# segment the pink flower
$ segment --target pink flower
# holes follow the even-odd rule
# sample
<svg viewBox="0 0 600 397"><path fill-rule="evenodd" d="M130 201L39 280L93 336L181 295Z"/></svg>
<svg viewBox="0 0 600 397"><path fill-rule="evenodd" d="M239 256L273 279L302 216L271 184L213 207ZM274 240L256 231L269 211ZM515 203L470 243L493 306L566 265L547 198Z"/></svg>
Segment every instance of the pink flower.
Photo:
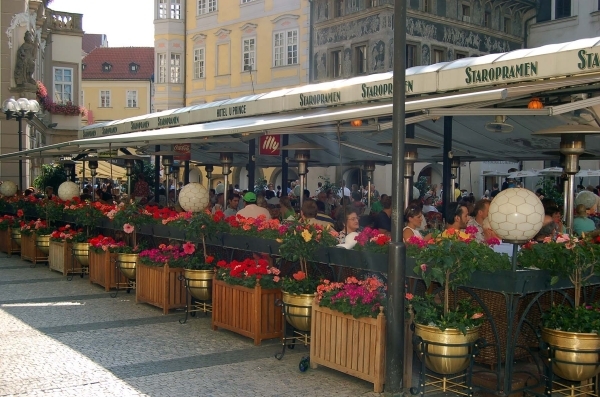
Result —
<svg viewBox="0 0 600 397"><path fill-rule="evenodd" d="M478 319L482 317L483 317L484 314L480 312L478 313L476 313L471 316L471 319Z"/></svg>
<svg viewBox="0 0 600 397"><path fill-rule="evenodd" d="M135 230L134 226L128 223L126 223L125 225L124 223L123 229L125 233L130 234Z"/></svg>
<svg viewBox="0 0 600 397"><path fill-rule="evenodd" d="M465 230L466 233L472 235L474 235L478 233L478 231L477 227L473 226L468 226Z"/></svg>
<svg viewBox="0 0 600 397"><path fill-rule="evenodd" d="M427 265L424 263L420 265L421 272L422 270L423 272L427 271Z"/></svg>
<svg viewBox="0 0 600 397"><path fill-rule="evenodd" d="M183 244L183 249L184 253L190 255L194 253L195 251L195 246L194 244L190 242L185 242L187 243Z"/></svg>
<svg viewBox="0 0 600 397"><path fill-rule="evenodd" d="M280 281L280 277L278 276L274 276L273 279L274 282L276 283Z"/></svg>
<svg viewBox="0 0 600 397"><path fill-rule="evenodd" d="M410 293L406 293L405 296L406 299L408 300L412 300L414 297L414 295Z"/></svg>

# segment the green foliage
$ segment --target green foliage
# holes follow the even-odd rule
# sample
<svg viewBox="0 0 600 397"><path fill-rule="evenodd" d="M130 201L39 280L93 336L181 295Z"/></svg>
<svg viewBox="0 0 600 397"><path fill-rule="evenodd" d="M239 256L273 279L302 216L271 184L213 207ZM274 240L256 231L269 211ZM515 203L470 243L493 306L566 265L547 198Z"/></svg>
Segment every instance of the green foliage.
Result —
<svg viewBox="0 0 600 397"><path fill-rule="evenodd" d="M184 268L190 270L214 270L215 266L214 257L207 255L206 260L201 252L197 252L192 255L183 258L173 259L169 260L169 265L174 268L177 267Z"/></svg>
<svg viewBox="0 0 600 397"><path fill-rule="evenodd" d="M453 309L448 311L445 316L443 304L436 302L434 296L430 294L425 295L424 297L407 294L406 298L413 309L415 322L422 325L438 327L442 331L449 329L459 329L465 336L468 330L481 325L485 321L480 307L475 305L468 299L464 299L457 302Z"/></svg>
<svg viewBox="0 0 600 397"><path fill-rule="evenodd" d="M56 221L62 220L63 217L65 204L57 199L55 200L42 200L38 201L37 206L37 210L39 215L46 218L49 225L54 225Z"/></svg>
<svg viewBox="0 0 600 397"><path fill-rule="evenodd" d="M153 216L143 213L143 207L133 199L128 202L119 204L117 211L114 216L113 221L114 224L117 229L122 229L125 224L128 224L137 227L142 225L146 225L154 223Z"/></svg>
<svg viewBox="0 0 600 397"><path fill-rule="evenodd" d="M536 186L542 189L543 195L545 199L550 199L554 200L559 208L563 208L563 202L564 200L563 195L557 188L556 183L553 178L544 177L537 182Z"/></svg>
<svg viewBox="0 0 600 397"><path fill-rule="evenodd" d="M259 193L264 194L264 193L268 186L268 183L266 179L262 178L258 178L255 183L254 188L254 193L258 195Z"/></svg>
<svg viewBox="0 0 600 397"><path fill-rule="evenodd" d="M281 239L280 253L283 258L290 261L309 261L314 259L314 255L317 249L321 247L329 247L337 244L337 239L331 234L331 229L327 228L326 229L319 225L307 223L302 220L294 220L285 223L280 226L279 234L282 234Z"/></svg>
<svg viewBox="0 0 600 397"><path fill-rule="evenodd" d="M430 186L427 181L427 177L421 176L414 184L414 186L418 189L420 193L420 197L424 197L430 188Z"/></svg>
<svg viewBox="0 0 600 397"><path fill-rule="evenodd" d="M339 185L338 187L334 182L331 182L329 177L319 176L318 179L322 180L322 186L321 190L325 192L329 191L330 190L335 194L333 195L337 195L337 193L340 189Z"/></svg>
<svg viewBox="0 0 600 397"><path fill-rule="evenodd" d="M596 333L600 336L600 303L597 302L591 305L586 305L573 307L565 305L553 305L549 310L542 314L541 318L543 327L550 329L567 332L586 333Z"/></svg>
<svg viewBox="0 0 600 397"><path fill-rule="evenodd" d="M52 186L56 195L59 187L63 182L67 181L67 176L64 168L62 165L46 164L42 164L41 169L41 173L33 182L33 186L39 191L43 192L47 186Z"/></svg>
<svg viewBox="0 0 600 397"><path fill-rule="evenodd" d="M70 210L74 217L76 224L88 228L93 228L99 225L100 220L104 218L105 215L98 209L88 203L74 210Z"/></svg>
<svg viewBox="0 0 600 397"><path fill-rule="evenodd" d="M138 180L138 175L143 174L145 179L149 186L151 194L154 194L154 187L156 181L155 174L155 167L153 162L144 162L142 167L139 161L135 161L135 164L133 170L133 174L131 177L131 184L132 192ZM126 184L126 178L125 181Z"/></svg>
<svg viewBox="0 0 600 397"><path fill-rule="evenodd" d="M311 277L307 276L305 272L299 270L290 277L283 278L282 283L282 290L291 294L313 294L317 291L317 286L320 284L321 280Z"/></svg>

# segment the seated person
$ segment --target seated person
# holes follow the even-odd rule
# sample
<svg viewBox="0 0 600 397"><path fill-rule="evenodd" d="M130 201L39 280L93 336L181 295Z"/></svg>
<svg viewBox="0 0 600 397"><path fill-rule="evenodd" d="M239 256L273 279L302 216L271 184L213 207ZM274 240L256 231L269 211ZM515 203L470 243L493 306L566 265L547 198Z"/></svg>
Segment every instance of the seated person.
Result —
<svg viewBox="0 0 600 397"><path fill-rule="evenodd" d="M594 221L588 217L588 211L584 204L578 204L575 211L575 216L573 220L573 233L580 235L584 233L590 232L596 229Z"/></svg>
<svg viewBox="0 0 600 397"><path fill-rule="evenodd" d="M86 186L86 188L84 188L82 194L80 195L80 199L83 201L87 200L91 201L92 199L92 197L90 193L89 195L89 190Z"/></svg>

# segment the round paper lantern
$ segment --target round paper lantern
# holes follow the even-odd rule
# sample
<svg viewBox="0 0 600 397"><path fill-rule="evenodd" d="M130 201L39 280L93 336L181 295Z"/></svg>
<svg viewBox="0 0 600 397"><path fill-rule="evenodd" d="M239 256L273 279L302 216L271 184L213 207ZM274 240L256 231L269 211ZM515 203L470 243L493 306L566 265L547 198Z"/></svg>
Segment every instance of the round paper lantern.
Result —
<svg viewBox="0 0 600 397"><path fill-rule="evenodd" d="M67 181L61 184L58 189L58 195L61 200L65 201L70 200L76 197L79 197L79 186L73 182Z"/></svg>
<svg viewBox="0 0 600 397"><path fill-rule="evenodd" d="M594 193L586 190L579 193L578 193L575 199L575 206L582 204L584 205L586 209L589 209L596 205L597 197Z"/></svg>
<svg viewBox="0 0 600 397"><path fill-rule="evenodd" d="M178 199L179 203L183 210L191 212L199 212L204 210L207 206L209 202L209 193L207 189L199 183L189 183L182 188L179 195Z"/></svg>
<svg viewBox="0 0 600 397"><path fill-rule="evenodd" d="M0 186L0 193L4 196L9 197L14 196L17 192L18 189L16 184L14 182L10 181L4 181Z"/></svg>
<svg viewBox="0 0 600 397"><path fill-rule="evenodd" d="M532 191L522 188L510 188L502 191L496 196L490 204L488 218L491 227L500 238L509 242L526 242L532 239L539 231L543 225L544 215L545 215L544 208L539 198Z"/></svg>

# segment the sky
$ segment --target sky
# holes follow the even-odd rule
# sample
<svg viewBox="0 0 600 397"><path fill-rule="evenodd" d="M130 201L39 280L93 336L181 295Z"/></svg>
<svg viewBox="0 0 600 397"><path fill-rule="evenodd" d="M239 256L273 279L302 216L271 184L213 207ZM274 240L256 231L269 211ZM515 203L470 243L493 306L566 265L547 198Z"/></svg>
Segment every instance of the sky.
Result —
<svg viewBox="0 0 600 397"><path fill-rule="evenodd" d="M154 47L153 8L153 0L54 0L49 6L52 10L83 14L83 30L87 33L102 33L107 35L109 47L129 47L133 46Z"/></svg>

